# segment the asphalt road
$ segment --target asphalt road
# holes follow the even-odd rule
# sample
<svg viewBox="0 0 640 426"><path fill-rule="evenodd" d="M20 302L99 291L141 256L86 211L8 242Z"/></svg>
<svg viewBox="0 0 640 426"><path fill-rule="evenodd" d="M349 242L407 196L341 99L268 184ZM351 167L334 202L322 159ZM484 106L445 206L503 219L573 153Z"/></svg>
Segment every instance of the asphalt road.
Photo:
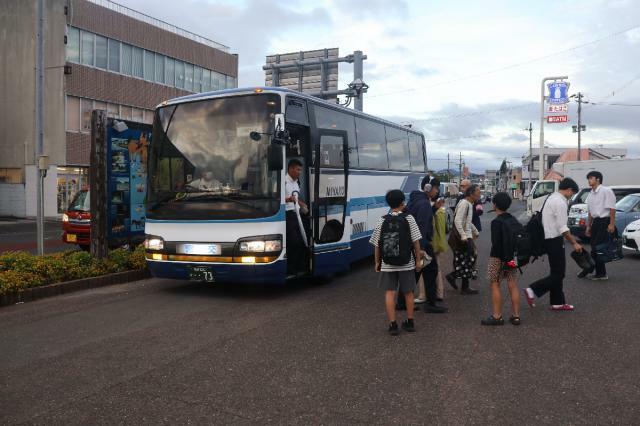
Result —
<svg viewBox="0 0 640 426"><path fill-rule="evenodd" d="M78 293L0 309L0 424L247 424L251 423L304 424L637 424L640 417L640 315L637 304L640 299L640 256L634 255L611 266L609 282L578 281L574 264L570 264L566 286L568 301L576 305L575 312L550 312L541 299L534 310L523 302L522 326L482 327L478 322L489 313L489 294L484 277L475 283L482 294L462 297L447 288L446 300L452 312L442 315L416 313L417 333L387 336L382 295L370 259L355 265L351 272L322 283L300 283L282 288L219 286L153 279ZM521 286L546 272L547 261L527 267ZM480 270L485 267L489 236L485 231L480 239Z"/></svg>
<svg viewBox="0 0 640 426"><path fill-rule="evenodd" d="M34 254L37 253L37 229L35 220L4 218L0 218L0 252L21 250L30 252ZM60 220L48 219L44 221L44 253L50 253L73 249L78 249L78 245L67 244L61 240L62 230L62 225Z"/></svg>

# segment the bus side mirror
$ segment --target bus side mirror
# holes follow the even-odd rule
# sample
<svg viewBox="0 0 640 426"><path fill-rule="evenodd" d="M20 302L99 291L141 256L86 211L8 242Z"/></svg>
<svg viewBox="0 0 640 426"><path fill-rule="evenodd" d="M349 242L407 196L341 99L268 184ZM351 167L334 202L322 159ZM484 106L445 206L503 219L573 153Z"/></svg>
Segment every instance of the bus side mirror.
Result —
<svg viewBox="0 0 640 426"><path fill-rule="evenodd" d="M284 166L283 161L283 150L281 145L269 144L267 151L267 157L268 167L269 171L277 171L282 170Z"/></svg>

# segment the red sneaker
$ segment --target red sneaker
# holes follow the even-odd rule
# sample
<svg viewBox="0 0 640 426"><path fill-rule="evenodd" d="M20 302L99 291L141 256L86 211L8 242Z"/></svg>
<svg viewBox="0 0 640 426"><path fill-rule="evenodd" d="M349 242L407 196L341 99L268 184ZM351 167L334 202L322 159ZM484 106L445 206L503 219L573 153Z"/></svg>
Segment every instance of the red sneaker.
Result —
<svg viewBox="0 0 640 426"><path fill-rule="evenodd" d="M535 307L535 299L529 296L528 292L525 290L527 290L526 287L523 291L525 297L528 304L531 308Z"/></svg>
<svg viewBox="0 0 640 426"><path fill-rule="evenodd" d="M551 308L552 311L571 311L575 310L573 305L565 304L562 305L552 305Z"/></svg>

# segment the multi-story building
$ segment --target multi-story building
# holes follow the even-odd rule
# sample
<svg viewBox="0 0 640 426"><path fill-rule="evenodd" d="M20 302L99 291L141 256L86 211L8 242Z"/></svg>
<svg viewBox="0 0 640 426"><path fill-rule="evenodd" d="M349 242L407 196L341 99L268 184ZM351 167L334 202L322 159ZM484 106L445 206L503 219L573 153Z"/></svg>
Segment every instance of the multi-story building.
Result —
<svg viewBox="0 0 640 426"><path fill-rule="evenodd" d="M95 109L105 109L109 117L151 123L154 107L164 100L193 93L237 87L238 57L226 46L107 0L46 0L44 18L45 83L44 88L44 155L48 155L50 164L45 181L45 216L54 216L64 210L73 194L88 183L91 111ZM3 0L0 4L0 87L4 99L0 106L0 216L32 217L36 215L35 116L36 0Z"/></svg>

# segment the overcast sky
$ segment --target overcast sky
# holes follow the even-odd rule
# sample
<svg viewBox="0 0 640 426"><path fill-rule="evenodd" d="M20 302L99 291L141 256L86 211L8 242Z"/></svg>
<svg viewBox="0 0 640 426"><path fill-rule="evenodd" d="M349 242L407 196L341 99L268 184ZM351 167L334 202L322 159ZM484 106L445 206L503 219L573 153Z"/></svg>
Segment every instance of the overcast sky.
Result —
<svg viewBox="0 0 640 426"><path fill-rule="evenodd" d="M471 0L286 0L119 0L123 4L227 45L240 57L239 86L264 85L263 65L266 55L338 46L342 56L360 49L368 56L364 69L364 78L371 88L364 101L365 112L406 124L411 123L425 133L430 168L445 169L447 152L457 156L460 151L473 172L498 167L504 157L515 163L528 149L528 133L523 130L533 121L534 147L539 145L540 99L541 78L568 74L571 94L581 91L587 100L598 103L583 106L583 122L588 127L581 140L585 146L603 145L628 148L630 156L640 157L640 33L640 0L541 0L535 1ZM555 147L577 147L577 138L570 126L577 123L577 108L574 102L569 107L569 123L545 125L545 143ZM344 88L352 79L352 69L345 65L340 68L340 87Z"/></svg>

